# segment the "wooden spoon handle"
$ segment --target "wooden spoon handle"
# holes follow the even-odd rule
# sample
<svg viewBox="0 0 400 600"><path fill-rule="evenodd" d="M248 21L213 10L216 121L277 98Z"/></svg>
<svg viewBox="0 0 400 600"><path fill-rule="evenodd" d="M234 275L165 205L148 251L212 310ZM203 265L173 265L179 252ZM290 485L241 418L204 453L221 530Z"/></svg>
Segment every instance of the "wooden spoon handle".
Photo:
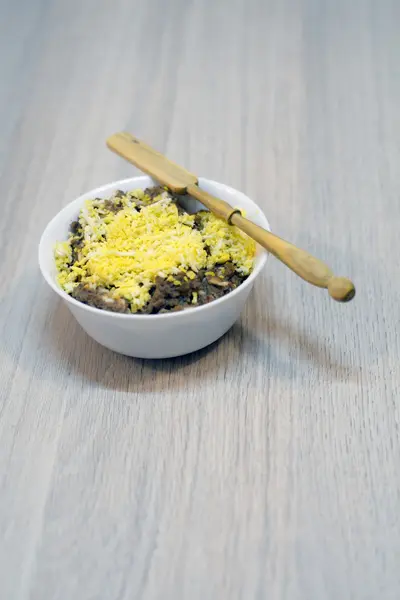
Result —
<svg viewBox="0 0 400 600"><path fill-rule="evenodd" d="M241 214L239 210L201 190L198 186L190 185L187 191L212 211L232 224L238 227L283 263L304 280L318 287L327 288L331 298L344 303L351 300L355 297L355 287L351 281L342 277L336 277L327 265L307 252L282 239L245 218Z"/></svg>

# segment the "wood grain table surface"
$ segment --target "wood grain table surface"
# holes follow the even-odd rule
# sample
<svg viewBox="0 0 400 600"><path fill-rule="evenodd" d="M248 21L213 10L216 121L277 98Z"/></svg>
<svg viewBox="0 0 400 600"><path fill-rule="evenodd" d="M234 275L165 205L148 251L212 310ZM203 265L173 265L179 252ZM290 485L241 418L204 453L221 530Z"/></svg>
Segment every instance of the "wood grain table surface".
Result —
<svg viewBox="0 0 400 600"><path fill-rule="evenodd" d="M400 596L400 304L400 1L389 0L0 0L0 379L0 600L398 600ZM76 196L98 185L134 174L135 170L105 148L105 137L118 130L128 129L192 171L242 189L265 210L274 231L327 261L337 273L353 277L359 294L348 306L334 303L325 292L307 285L271 257L239 323L218 343L194 355L166 361L140 361L116 355L91 341L40 277L37 262L37 241L50 218Z"/></svg>

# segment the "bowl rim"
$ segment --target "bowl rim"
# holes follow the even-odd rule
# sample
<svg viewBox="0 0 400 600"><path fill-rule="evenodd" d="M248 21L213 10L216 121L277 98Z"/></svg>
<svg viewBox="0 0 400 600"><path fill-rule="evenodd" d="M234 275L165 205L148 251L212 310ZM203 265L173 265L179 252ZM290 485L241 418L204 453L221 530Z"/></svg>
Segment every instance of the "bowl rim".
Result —
<svg viewBox="0 0 400 600"><path fill-rule="evenodd" d="M132 184L134 186L136 181L145 179L153 180L145 174L109 182L85 192L64 206L47 224L40 238L38 249L38 260L41 273L50 288L54 291L66 302L87 312L108 318L113 318L121 320L133 320L148 321L171 319L177 319L201 312L223 303L235 296L253 283L265 266L268 256L268 252L261 248L260 260L247 279L236 288L224 296L203 305L180 311L160 314L130 314L108 311L87 305L73 298L55 283L43 261L44 251L43 247L46 235L54 222L58 220L63 212L68 212L72 204L78 203L99 193L103 193L109 189ZM257 207L265 221L264 227L267 231L271 231L268 220L261 208L245 194L239 190L221 182L203 177L199 177L199 185L203 182L225 188L231 192L243 195L249 202Z"/></svg>

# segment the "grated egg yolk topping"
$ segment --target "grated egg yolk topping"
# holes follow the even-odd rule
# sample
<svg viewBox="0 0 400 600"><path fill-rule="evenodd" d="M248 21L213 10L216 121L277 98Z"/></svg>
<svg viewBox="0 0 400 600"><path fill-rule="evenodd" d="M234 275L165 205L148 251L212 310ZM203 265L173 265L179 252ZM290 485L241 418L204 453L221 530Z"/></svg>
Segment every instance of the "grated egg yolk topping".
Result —
<svg viewBox="0 0 400 600"><path fill-rule="evenodd" d="M79 247L78 258L73 256L72 233L68 241L58 243L54 249L59 285L69 294L80 283L108 289L114 298L123 298L128 301L132 312L140 311L150 299L150 291L157 277L170 278L182 272L192 279L201 268L211 270L215 265L231 261L242 275L248 275L253 267L256 247L254 241L238 229L207 211L201 212L201 228L194 227L195 216L181 211L172 197L166 191L154 202L137 209L136 200L143 197L143 192L131 192L120 200L122 207L117 213L109 209L106 201L97 199L86 202L79 216L79 221L83 234L83 240Z"/></svg>

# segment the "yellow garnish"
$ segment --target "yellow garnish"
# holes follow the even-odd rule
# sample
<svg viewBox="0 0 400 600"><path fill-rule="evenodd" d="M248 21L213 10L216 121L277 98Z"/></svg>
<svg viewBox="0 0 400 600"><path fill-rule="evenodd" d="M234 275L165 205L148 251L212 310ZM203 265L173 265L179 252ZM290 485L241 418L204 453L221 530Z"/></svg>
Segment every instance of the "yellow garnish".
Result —
<svg viewBox="0 0 400 600"><path fill-rule="evenodd" d="M74 264L71 264L73 254L70 240L58 243L54 249L59 283L69 294L79 282L108 289L113 297L127 299L133 312L142 309L150 298L150 291L157 277L164 277L178 286L183 284L175 277L180 273L184 274L184 281L193 280L199 270L206 269L214 276L214 266L231 260L242 275L248 275L252 270L255 253L255 243L241 231L208 212L201 212L202 226L201 231L193 227L194 215L179 214L176 204L166 191L159 195L156 202L146 204L150 199L140 191L133 191L119 198L121 209L118 213L108 209L106 202L95 200L86 202L79 216L79 222L83 232L83 242L79 249L79 262L74 254ZM134 202L138 199L146 203L137 211ZM197 293L193 292L193 302L197 303Z"/></svg>

